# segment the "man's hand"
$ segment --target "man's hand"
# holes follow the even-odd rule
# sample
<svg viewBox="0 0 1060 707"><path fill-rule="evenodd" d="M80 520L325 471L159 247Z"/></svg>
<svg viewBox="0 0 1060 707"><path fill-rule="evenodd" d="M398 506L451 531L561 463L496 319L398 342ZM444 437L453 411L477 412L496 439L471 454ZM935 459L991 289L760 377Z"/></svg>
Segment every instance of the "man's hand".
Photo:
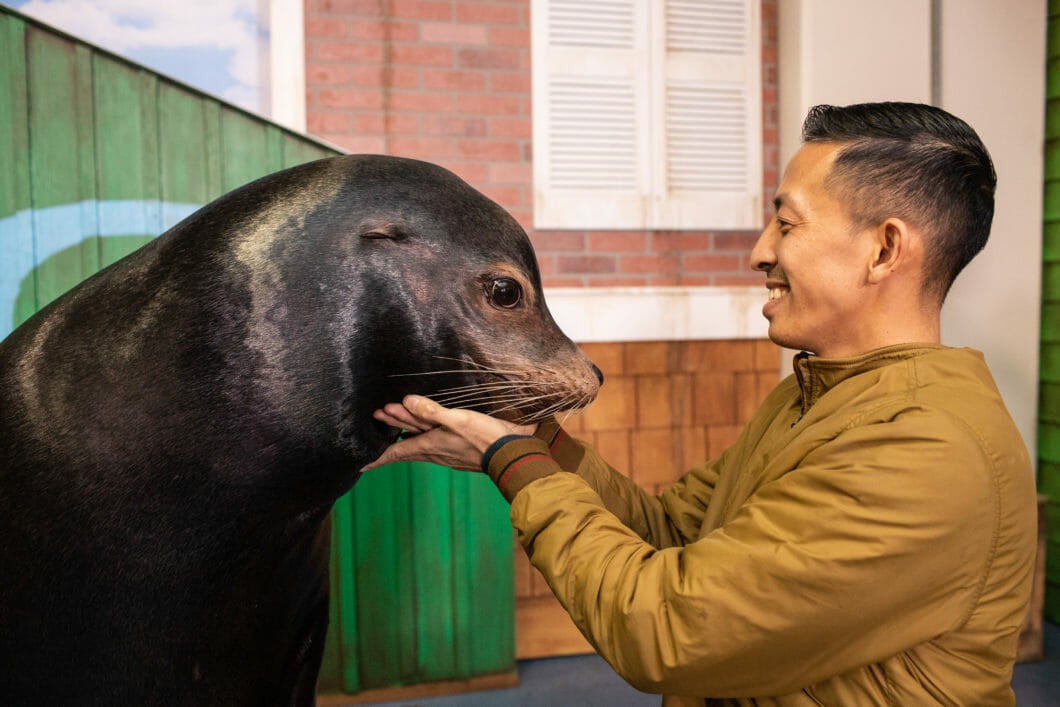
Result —
<svg viewBox="0 0 1060 707"><path fill-rule="evenodd" d="M362 469L367 471L386 464L407 461L423 461L468 471L480 471L483 453L494 442L504 436L513 434L532 435L536 430L537 425L518 425L469 410L446 408L424 397L409 395L400 403L390 403L373 414L374 418L389 425L406 430L411 436L397 442L387 448L379 458Z"/></svg>

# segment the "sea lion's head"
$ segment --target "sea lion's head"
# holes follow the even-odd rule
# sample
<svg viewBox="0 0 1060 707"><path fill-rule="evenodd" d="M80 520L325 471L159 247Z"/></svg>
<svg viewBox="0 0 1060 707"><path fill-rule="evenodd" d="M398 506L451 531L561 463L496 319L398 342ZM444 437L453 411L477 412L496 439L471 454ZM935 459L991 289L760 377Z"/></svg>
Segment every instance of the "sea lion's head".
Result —
<svg viewBox="0 0 1060 707"><path fill-rule="evenodd" d="M528 423L591 403L603 378L599 371L555 323L545 303L535 254L527 235L509 213L448 170L424 161L376 155L351 155L324 160L277 173L234 194L223 211L225 220L241 219L232 254L249 288L245 345L255 356L255 378L291 424L310 434L327 425L317 412L339 417L342 443L357 456L377 454L396 434L371 418L371 412L410 393L428 396L446 405L476 409L515 422Z"/></svg>

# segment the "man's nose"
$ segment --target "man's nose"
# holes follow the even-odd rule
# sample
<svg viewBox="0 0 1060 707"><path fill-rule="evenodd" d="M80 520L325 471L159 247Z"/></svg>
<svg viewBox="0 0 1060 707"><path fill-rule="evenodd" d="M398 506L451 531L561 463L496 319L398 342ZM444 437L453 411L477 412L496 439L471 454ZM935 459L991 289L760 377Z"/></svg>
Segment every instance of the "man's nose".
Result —
<svg viewBox="0 0 1060 707"><path fill-rule="evenodd" d="M750 267L754 270L768 272L776 262L775 252L773 246L774 228L771 223L762 231L751 252L750 257Z"/></svg>

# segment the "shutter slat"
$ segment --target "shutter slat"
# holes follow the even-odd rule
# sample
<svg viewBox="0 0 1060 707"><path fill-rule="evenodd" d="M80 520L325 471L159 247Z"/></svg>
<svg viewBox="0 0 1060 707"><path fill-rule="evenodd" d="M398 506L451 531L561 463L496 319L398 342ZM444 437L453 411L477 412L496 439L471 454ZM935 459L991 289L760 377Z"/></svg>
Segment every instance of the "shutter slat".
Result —
<svg viewBox="0 0 1060 707"><path fill-rule="evenodd" d="M572 46L629 48L633 45L634 29L634 18L633 5L627 0L554 0L550 5L548 29L551 44L557 46Z"/></svg>
<svg viewBox="0 0 1060 707"><path fill-rule="evenodd" d="M742 0L668 0L666 15L666 37L667 49L671 51L685 51L706 54L741 55L747 51L747 4Z"/></svg>
<svg viewBox="0 0 1060 707"><path fill-rule="evenodd" d="M667 167L670 190L718 189L723 190L741 189L748 180L746 157L748 148L746 90L741 86L706 82L698 83L673 81L666 87Z"/></svg>

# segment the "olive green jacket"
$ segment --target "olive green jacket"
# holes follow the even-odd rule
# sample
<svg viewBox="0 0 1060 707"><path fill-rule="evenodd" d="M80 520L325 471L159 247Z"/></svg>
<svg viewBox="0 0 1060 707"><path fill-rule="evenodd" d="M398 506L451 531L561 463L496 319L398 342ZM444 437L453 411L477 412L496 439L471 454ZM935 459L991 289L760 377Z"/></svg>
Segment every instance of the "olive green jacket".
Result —
<svg viewBox="0 0 1060 707"><path fill-rule="evenodd" d="M650 496L553 423L543 425L535 437L504 438L487 451L483 466L511 502L511 520L530 558L585 636L620 675L642 691L665 693L663 705L1013 705L1010 681L1019 631L1029 598L1036 533L1036 501L1033 472L1024 443L1005 408L980 352L919 344L887 348L855 358L826 360L799 354L794 371L767 398L731 448L707 466L693 470L659 496Z"/></svg>

